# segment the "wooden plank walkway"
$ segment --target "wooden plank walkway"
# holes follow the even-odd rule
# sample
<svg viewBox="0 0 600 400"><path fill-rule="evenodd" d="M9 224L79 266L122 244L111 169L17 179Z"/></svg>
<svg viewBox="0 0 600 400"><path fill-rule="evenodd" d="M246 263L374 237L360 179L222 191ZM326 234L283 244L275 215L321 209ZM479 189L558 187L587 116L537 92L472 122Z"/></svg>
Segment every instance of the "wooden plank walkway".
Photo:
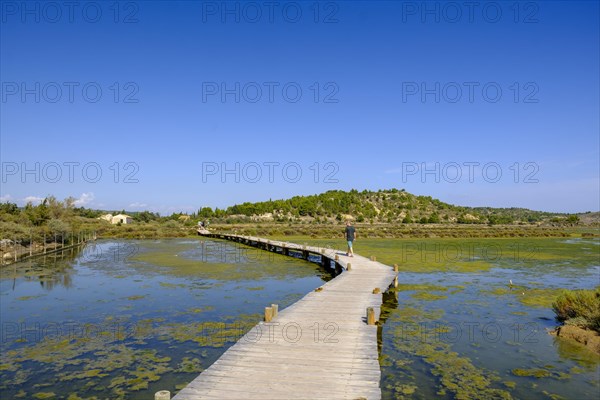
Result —
<svg viewBox="0 0 600 400"><path fill-rule="evenodd" d="M345 252L245 236L212 234L203 231L204 236L230 240L286 254L296 252L307 259L309 254L323 254L322 263L334 263L345 271L284 310L279 311L273 321L259 323L221 356L216 362L202 373L175 396L175 400L210 399L377 399L381 398L376 325L368 325L366 319L366 307L375 307L378 316L383 294L374 294L373 290L378 287L383 293L398 275L391 267L358 255L352 258L345 256ZM347 270L348 262L352 267Z"/></svg>

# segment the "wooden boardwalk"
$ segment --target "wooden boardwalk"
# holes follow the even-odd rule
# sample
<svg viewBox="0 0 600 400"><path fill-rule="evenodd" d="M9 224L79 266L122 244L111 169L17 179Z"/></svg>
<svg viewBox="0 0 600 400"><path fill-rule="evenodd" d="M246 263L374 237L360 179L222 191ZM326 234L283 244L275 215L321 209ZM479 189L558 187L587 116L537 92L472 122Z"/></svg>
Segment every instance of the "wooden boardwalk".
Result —
<svg viewBox="0 0 600 400"><path fill-rule="evenodd" d="M398 275L391 267L357 255L352 258L340 251L246 236L211 234L204 232L204 236L230 240L288 255L294 255L313 260L320 254L323 264L333 264L344 270L341 274L287 308L278 312L271 322L261 322L224 353L221 357L175 396L175 400L208 399L377 399L381 398L377 337L377 325L367 325L366 315L368 307L375 307L377 320L382 300L382 293L373 294L375 287L383 293Z"/></svg>

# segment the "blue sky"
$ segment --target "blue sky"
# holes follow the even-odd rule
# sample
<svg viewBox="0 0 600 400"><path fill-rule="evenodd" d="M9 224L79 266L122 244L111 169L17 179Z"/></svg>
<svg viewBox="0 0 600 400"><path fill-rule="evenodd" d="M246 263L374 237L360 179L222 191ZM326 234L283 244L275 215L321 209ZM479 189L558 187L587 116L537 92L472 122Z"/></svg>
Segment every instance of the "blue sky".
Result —
<svg viewBox="0 0 600 400"><path fill-rule="evenodd" d="M158 211L162 214L323 192L329 190L404 188L410 192L468 206L525 207L543 211L576 212L600 210L599 2L479 2L471 9L462 2L347 1L331 2L207 2L194 1L80 2L72 10L63 2L2 2L0 34L1 111L0 117L1 199L21 203L50 195L78 198L78 204L93 208Z"/></svg>

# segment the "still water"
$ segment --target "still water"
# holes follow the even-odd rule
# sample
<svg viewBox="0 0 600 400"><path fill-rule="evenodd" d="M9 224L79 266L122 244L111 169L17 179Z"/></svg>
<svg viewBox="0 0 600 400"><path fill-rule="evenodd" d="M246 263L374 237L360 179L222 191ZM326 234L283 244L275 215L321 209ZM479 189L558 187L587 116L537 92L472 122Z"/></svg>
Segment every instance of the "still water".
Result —
<svg viewBox="0 0 600 400"><path fill-rule="evenodd" d="M63 258L49 256L2 269L0 284L0 310L2 333L0 348L0 398L48 398L149 399L158 390L176 391L194 378L259 321L265 306L276 302L282 310L331 277L314 264L221 241L178 239L132 241L122 240L101 240L74 254L65 254Z"/></svg>
<svg viewBox="0 0 600 400"><path fill-rule="evenodd" d="M135 241L103 240L63 259L48 258L3 269L0 284L0 305L2 329L0 372L0 398L134 399L151 398L155 391L166 389L175 392L218 358L230 346L260 320L263 307L277 302L283 309L332 277L314 264L221 241L172 239ZM600 393L600 359L583 348L547 334L556 324L550 305L561 289L593 288L600 283L600 241L596 239L429 239L423 240L363 239L356 242L357 253L377 256L379 261L400 266L399 285L386 291L379 335L383 398L457 398L596 399ZM343 248L343 242L294 238L290 241L314 243Z"/></svg>

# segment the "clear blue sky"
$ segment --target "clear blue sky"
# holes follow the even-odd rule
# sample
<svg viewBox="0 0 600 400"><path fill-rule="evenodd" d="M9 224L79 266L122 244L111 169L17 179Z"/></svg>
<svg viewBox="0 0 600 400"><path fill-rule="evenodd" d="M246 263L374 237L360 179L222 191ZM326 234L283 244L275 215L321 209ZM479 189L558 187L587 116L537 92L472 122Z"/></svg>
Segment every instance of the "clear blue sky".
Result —
<svg viewBox="0 0 600 400"><path fill-rule="evenodd" d="M2 200L20 203L52 194L61 199L71 195L86 207L132 211L146 209L167 213L323 192L329 190L401 188L459 205L513 207L562 212L597 211L600 207L599 44L599 5L598 1L480 2L472 9L460 2L408 2L398 1L280 2L272 7L266 2L178 2L156 1L122 2L80 2L72 10L62 2L2 2L0 35ZM222 175L223 166L233 172Z"/></svg>

